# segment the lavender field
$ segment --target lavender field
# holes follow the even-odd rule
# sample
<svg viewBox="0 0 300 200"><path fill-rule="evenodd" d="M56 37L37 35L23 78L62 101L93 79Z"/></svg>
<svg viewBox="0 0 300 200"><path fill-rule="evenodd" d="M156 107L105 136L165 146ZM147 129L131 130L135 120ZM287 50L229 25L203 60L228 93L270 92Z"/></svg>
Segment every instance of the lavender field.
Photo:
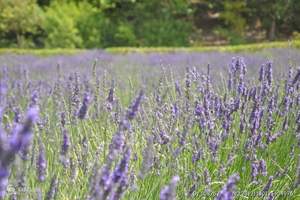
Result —
<svg viewBox="0 0 300 200"><path fill-rule="evenodd" d="M115 200L119 199L138 200L212 199L221 200L243 199L248 200L255 199L300 199L300 49L268 49L257 52L241 53L209 52L141 53L114 54L98 50L89 50L79 54L42 57L32 55L0 54L0 199L73 200Z"/></svg>

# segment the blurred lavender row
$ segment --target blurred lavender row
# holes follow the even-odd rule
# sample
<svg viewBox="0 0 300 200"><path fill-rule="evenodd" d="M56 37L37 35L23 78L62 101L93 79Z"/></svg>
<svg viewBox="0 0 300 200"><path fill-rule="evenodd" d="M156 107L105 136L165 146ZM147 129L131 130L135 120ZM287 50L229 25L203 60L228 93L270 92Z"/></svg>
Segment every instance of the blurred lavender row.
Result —
<svg viewBox="0 0 300 200"><path fill-rule="evenodd" d="M0 55L0 59L1 67L7 67L14 66L14 69L25 68L29 70L32 77L39 78L49 78L53 73L55 74L57 64L64 67L62 69L64 73L76 72L85 74L87 72L86 68L92 65L95 60L99 61L97 64L102 70L105 69L116 78L122 78L122 73L127 72L138 73L141 78L148 80L159 73L162 66L166 68L172 68L174 73L176 74L184 72L186 67L196 68L201 70L205 70L207 65L210 64L213 76L218 76L214 79L217 80L226 71L232 57L238 56L243 57L248 67L248 74L255 74L261 64L267 61L272 61L274 64L274 71L275 75L282 75L289 66L298 64L300 60L300 50L298 49L286 48L288 49L266 49L259 52L236 53L220 52L184 52L162 53L140 53L114 54L99 50L87 50L79 54L71 55L62 55L42 57L31 55L24 55L4 54Z"/></svg>

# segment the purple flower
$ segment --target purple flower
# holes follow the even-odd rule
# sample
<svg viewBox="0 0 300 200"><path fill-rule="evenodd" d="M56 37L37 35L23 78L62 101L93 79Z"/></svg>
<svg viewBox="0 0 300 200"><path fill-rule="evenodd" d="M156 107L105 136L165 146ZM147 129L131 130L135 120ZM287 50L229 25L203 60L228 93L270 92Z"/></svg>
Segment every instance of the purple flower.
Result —
<svg viewBox="0 0 300 200"><path fill-rule="evenodd" d="M128 148L125 152L123 157L119 164L116 168L114 172L113 171L112 180L114 183L118 183L120 179L124 176L126 177L127 175L129 162L130 160L130 149Z"/></svg>
<svg viewBox="0 0 300 200"><path fill-rule="evenodd" d="M251 165L251 179L253 182L257 180L256 179L259 173L259 164L256 162L252 162Z"/></svg>
<svg viewBox="0 0 300 200"><path fill-rule="evenodd" d="M236 185L239 179L239 175L237 174L232 174L234 175L230 176L227 182L223 187L221 191L220 191L215 199L216 200L233 200L234 198L234 193Z"/></svg>
<svg viewBox="0 0 300 200"><path fill-rule="evenodd" d="M200 149L192 155L192 162L195 163L201 159L203 155L203 153L202 149Z"/></svg>
<svg viewBox="0 0 300 200"><path fill-rule="evenodd" d="M45 155L45 148L42 142L40 140L39 148L39 152L37 160L37 168L38 180L41 182L45 181L46 177L46 173L47 163Z"/></svg>
<svg viewBox="0 0 300 200"><path fill-rule="evenodd" d="M166 186L161 190L160 195L160 200L176 200L176 188L177 184L180 179L179 176L174 176L171 181L169 185Z"/></svg>
<svg viewBox="0 0 300 200"><path fill-rule="evenodd" d="M16 123L20 123L21 119L21 115L20 110L19 108L15 108L14 111L14 122Z"/></svg>
<svg viewBox="0 0 300 200"><path fill-rule="evenodd" d="M259 81L261 81L261 83L264 79L265 75L265 65L263 65L265 64L261 65L259 73Z"/></svg>
<svg viewBox="0 0 300 200"><path fill-rule="evenodd" d="M8 184L9 170L5 167L0 166L0 199L4 199L6 192L6 188Z"/></svg>
<svg viewBox="0 0 300 200"><path fill-rule="evenodd" d="M275 199L273 191L272 193L271 191L267 199L268 200L274 200Z"/></svg>
<svg viewBox="0 0 300 200"><path fill-rule="evenodd" d="M38 107L35 106L28 109L26 120L20 131L11 138L10 143L10 150L13 152L17 152L23 148L27 148L27 147L31 141L33 134L31 128L32 130L33 125L36 121L38 117L38 111L39 113Z"/></svg>
<svg viewBox="0 0 300 200"><path fill-rule="evenodd" d="M86 116L88 111L88 105L90 101L90 97L88 93L85 93L84 96L81 108L80 109L78 112L78 118L82 120L85 119Z"/></svg>
<svg viewBox="0 0 300 200"><path fill-rule="evenodd" d="M144 95L144 94L143 90L141 90L138 96L129 108L127 112L127 116L126 114L127 119L132 120L135 116L137 112L141 102Z"/></svg>
<svg viewBox="0 0 300 200"><path fill-rule="evenodd" d="M273 176L270 176L268 181L264 188L263 188L262 192L265 193L269 191L269 190L272 186Z"/></svg>
<svg viewBox="0 0 300 200"><path fill-rule="evenodd" d="M61 155L66 156L68 152L70 145L70 140L68 132L66 129L63 129L63 137L61 149Z"/></svg>
<svg viewBox="0 0 300 200"><path fill-rule="evenodd" d="M267 168L265 160L261 159L260 161L259 159L259 169L260 173L264 176L267 176Z"/></svg>
<svg viewBox="0 0 300 200"><path fill-rule="evenodd" d="M160 143L164 145L168 143L170 141L170 137L163 131L161 131L159 132L160 138Z"/></svg>
<svg viewBox="0 0 300 200"><path fill-rule="evenodd" d="M32 93L31 98L31 100L30 107L35 106L37 105L38 99L38 93L36 90Z"/></svg>
<svg viewBox="0 0 300 200"><path fill-rule="evenodd" d="M266 77L268 82L268 86L271 87L273 79L273 73L272 66L272 62L268 62L266 65L266 69L267 67L266 72Z"/></svg>
<svg viewBox="0 0 300 200"><path fill-rule="evenodd" d="M115 100L114 93L115 90L114 85L114 81L112 81L112 84L110 89L109 92L107 99L108 102L112 104Z"/></svg>
<svg viewBox="0 0 300 200"><path fill-rule="evenodd" d="M300 66L297 70L297 73L294 78L292 82L293 85L295 85L298 80L299 82L300 78Z"/></svg>
<svg viewBox="0 0 300 200"><path fill-rule="evenodd" d="M58 179L56 175L52 177L51 182L49 189L45 198L45 200L54 200L56 195L57 195L58 185Z"/></svg>
<svg viewBox="0 0 300 200"><path fill-rule="evenodd" d="M62 112L60 116L61 120L61 124L63 128L64 127L66 123L66 116L65 112Z"/></svg>

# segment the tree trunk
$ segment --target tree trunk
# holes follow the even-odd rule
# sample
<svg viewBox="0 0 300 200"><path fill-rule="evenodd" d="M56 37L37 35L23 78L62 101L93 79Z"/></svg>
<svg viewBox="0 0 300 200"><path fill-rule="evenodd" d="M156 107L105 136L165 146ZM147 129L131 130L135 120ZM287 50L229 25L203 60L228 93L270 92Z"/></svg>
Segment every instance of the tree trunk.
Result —
<svg viewBox="0 0 300 200"><path fill-rule="evenodd" d="M275 18L273 18L271 24L269 31L269 36L268 34L269 40L273 41L271 40L275 40L276 34L276 22Z"/></svg>

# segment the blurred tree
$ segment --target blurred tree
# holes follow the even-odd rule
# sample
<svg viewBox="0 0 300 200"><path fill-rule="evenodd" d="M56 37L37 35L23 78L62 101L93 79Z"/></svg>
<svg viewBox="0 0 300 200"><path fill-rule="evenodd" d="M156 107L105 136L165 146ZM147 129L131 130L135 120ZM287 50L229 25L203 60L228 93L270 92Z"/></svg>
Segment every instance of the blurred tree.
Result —
<svg viewBox="0 0 300 200"><path fill-rule="evenodd" d="M109 19L111 23L111 27L116 27L114 31L115 33L110 39L112 45L124 46L131 45L136 45L143 46L141 45L156 46L185 46L189 44L189 36L192 31L192 22L191 17L192 11L187 0L175 0L171 1L167 0L154 0L150 1L146 0L103 0L99 3L102 9L105 17ZM121 41L120 38L121 34L115 32L119 32L121 31L123 35ZM105 35L104 38L108 38Z"/></svg>
<svg viewBox="0 0 300 200"><path fill-rule="evenodd" d="M98 48L113 46L186 46L206 41L210 44L216 42L237 44L245 42L266 39L273 40L279 38L287 38L300 32L300 0L216 0L212 1L206 0L93 0L0 0L0 46L39 47Z"/></svg>
<svg viewBox="0 0 300 200"><path fill-rule="evenodd" d="M37 4L41 7L49 6L51 1L52 0L37 0Z"/></svg>
<svg viewBox="0 0 300 200"><path fill-rule="evenodd" d="M77 25L78 20L83 12L80 7L76 4L72 2L68 3L55 1L46 9L45 16L45 23L42 25L47 35L45 42L45 46L49 48L50 47L57 47L76 48L83 47L83 41L78 28Z"/></svg>
<svg viewBox="0 0 300 200"><path fill-rule="evenodd" d="M299 1L297 0L275 0L277 1L269 0L252 1L248 0L247 5L249 8L249 13L248 11L249 18L247 19L254 21L254 17L262 22L262 28L266 30L268 39L272 40L276 39L278 32L282 26L283 28L289 20L289 22L292 23L292 21L297 20L294 15L298 14L295 12L291 12L292 10L297 9L296 5L300 6ZM288 26L293 29L293 28L290 23Z"/></svg>
<svg viewBox="0 0 300 200"><path fill-rule="evenodd" d="M12 46L15 44L19 47L33 46L31 38L35 36L38 32L42 24L42 12L40 8L36 4L35 0L0 0L0 31L1 43L7 46Z"/></svg>
<svg viewBox="0 0 300 200"><path fill-rule="evenodd" d="M224 20L224 22L228 29L232 30L233 31L237 34L239 35L243 35L244 32L246 27L246 21L243 15L244 12L245 14L246 8L246 2L243 0L227 0L223 1L223 10L220 15L220 18Z"/></svg>

